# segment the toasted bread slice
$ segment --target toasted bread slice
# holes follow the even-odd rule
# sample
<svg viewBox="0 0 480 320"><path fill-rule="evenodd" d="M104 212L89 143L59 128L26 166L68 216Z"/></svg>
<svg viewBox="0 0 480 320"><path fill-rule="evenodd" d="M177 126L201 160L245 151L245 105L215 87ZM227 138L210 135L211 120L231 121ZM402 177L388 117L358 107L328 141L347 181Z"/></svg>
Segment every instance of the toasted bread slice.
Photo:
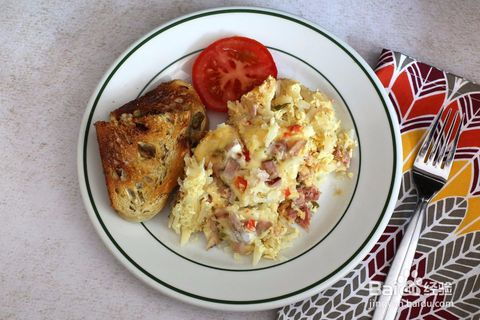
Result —
<svg viewBox="0 0 480 320"><path fill-rule="evenodd" d="M111 113L111 119L115 119L119 120L123 114L131 114L135 117L151 114L156 114L171 111L183 111L190 110L192 114L190 122L189 137L192 145L196 145L205 134L208 129L208 119L206 115L205 108L196 92L191 84L185 82L180 80L175 80L162 83L154 89L143 96L124 105Z"/></svg>
<svg viewBox="0 0 480 320"><path fill-rule="evenodd" d="M145 221L157 214L166 204L169 194L177 184L177 180L183 172L184 164L184 157L189 151L189 134L191 123L191 111L176 111L154 114L140 115L135 117L127 113L123 114L118 120L114 118L109 122L100 121L95 124L100 151L108 192L112 206L120 216L130 221Z"/></svg>

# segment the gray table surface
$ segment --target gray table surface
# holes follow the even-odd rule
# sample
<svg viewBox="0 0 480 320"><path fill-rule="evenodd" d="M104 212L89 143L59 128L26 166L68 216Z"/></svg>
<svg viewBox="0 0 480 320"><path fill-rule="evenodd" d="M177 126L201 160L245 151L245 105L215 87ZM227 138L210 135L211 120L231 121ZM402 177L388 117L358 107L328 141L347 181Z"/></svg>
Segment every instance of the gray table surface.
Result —
<svg viewBox="0 0 480 320"><path fill-rule="evenodd" d="M480 32L479 1L393 1L385 2L363 1L183 1L40 1L1 1L0 12L0 299L0 319L274 319L275 311L237 313L213 311L191 306L162 295L136 279L110 254L95 232L84 209L79 191L76 170L76 144L80 121L89 97L109 65L134 41L155 27L180 15L207 8L232 5L264 6L283 10L312 20L346 41L373 66L382 47L395 49L472 80L480 80Z"/></svg>

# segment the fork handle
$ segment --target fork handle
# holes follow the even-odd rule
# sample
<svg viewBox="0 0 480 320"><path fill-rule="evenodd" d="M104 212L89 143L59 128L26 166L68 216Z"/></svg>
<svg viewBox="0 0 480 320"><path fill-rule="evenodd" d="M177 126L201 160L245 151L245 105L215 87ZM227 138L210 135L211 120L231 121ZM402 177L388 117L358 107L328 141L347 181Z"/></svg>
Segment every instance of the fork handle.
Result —
<svg viewBox="0 0 480 320"><path fill-rule="evenodd" d="M408 225L407 229L397 250L393 261L384 284L382 292L385 293L388 289L388 295L381 295L376 306L373 320L390 320L395 319L396 315L409 275L421 231L423 219L423 213L428 203L428 199L420 198L413 216Z"/></svg>

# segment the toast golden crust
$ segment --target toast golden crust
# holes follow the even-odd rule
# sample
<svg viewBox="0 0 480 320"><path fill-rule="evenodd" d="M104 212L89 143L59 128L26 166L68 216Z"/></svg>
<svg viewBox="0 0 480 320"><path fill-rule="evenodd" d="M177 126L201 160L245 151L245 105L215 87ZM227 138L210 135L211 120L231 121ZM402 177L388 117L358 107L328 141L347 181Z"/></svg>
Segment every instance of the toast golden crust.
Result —
<svg viewBox="0 0 480 320"><path fill-rule="evenodd" d="M134 117L130 114L126 114L109 122L100 121L95 124L104 173L111 204L121 217L136 222L148 220L159 212L165 205L169 194L177 184L177 180L183 172L184 162L184 157L189 151L188 135L191 123L191 111L176 111Z"/></svg>
<svg viewBox="0 0 480 320"><path fill-rule="evenodd" d="M204 106L192 85L180 80L175 80L162 83L152 90L148 92L143 96L135 100L131 101L119 108L111 112L111 119L119 120L123 114L131 114L135 117L151 114L157 114L165 112L178 111L191 111L190 127L189 132L191 145L196 145L205 134L208 129L208 120Z"/></svg>

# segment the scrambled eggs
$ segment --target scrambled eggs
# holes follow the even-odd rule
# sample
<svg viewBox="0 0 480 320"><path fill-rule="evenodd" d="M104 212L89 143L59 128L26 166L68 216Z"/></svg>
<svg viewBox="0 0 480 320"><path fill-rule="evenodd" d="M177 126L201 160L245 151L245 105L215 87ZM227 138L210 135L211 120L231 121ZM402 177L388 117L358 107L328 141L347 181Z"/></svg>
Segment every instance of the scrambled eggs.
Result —
<svg viewBox="0 0 480 320"><path fill-rule="evenodd" d="M228 103L229 115L228 121L207 134L196 148L191 156L186 156L186 175L180 186L179 196L169 219L169 227L181 236L181 245L186 244L193 233L203 232L207 240L207 249L221 243L230 246L234 253L245 255L253 254L253 265L262 258L277 259L281 249L289 246L299 233L297 225L307 229L310 222L311 214L318 206L317 201L320 194L319 185L326 175L333 172L346 172L356 143L347 132L341 130L330 99L318 91L312 91L295 81L286 79L279 80L269 77L263 84L242 96L240 100Z"/></svg>

